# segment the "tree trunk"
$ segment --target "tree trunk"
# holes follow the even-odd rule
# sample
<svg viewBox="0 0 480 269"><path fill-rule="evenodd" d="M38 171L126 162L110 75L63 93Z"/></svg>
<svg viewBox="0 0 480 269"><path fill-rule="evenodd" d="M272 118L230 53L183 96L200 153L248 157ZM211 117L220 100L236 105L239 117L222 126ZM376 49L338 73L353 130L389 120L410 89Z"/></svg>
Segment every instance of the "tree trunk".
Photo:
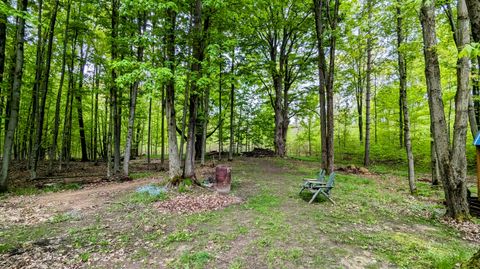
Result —
<svg viewBox="0 0 480 269"><path fill-rule="evenodd" d="M427 80L427 85L431 120L433 127L433 134L436 153L439 164L439 173L442 179L445 195L447 207L447 216L457 219L469 218L469 211L466 197L467 191L465 182L466 170L466 154L465 156L468 100L468 77L469 73L468 66L469 61L467 57L458 59L457 68L457 78L458 82L456 98L456 111L452 152L450 153L449 146L449 142L442 98L440 78L440 71L436 46L435 11L434 1L428 1L424 0L422 3L421 14L421 19L424 43L424 51L426 67L425 71ZM468 31L468 18L466 12L465 0L458 0L458 40L459 52L467 42L469 38Z"/></svg>
<svg viewBox="0 0 480 269"><path fill-rule="evenodd" d="M203 125L202 131L202 135L201 160L201 166L205 165L206 143L207 145L207 130L208 126L209 110L209 98L210 90L208 87L206 90L205 88L205 93L203 102L204 108L204 116L202 125Z"/></svg>
<svg viewBox="0 0 480 269"><path fill-rule="evenodd" d="M75 97L77 105L77 112L79 128L79 135L81 147L81 161L84 162L88 161L88 156L85 131L85 126L83 118L83 107L82 103L84 71L87 59L87 55L89 50L88 46L84 56L83 47L83 42L81 42L80 49L80 58L79 75L78 88L75 92Z"/></svg>
<svg viewBox="0 0 480 269"><path fill-rule="evenodd" d="M15 64L13 76L13 82L10 95L11 96L10 103L8 127L6 131L3 153L2 171L0 179L0 191L7 191L7 186L8 172L12 148L14 141L14 135L17 127L19 110L20 97L20 93L22 82L24 58L25 19L22 15L16 18L16 25L15 52ZM22 0L17 3L18 7L17 8L19 12L27 13L28 0Z"/></svg>
<svg viewBox="0 0 480 269"><path fill-rule="evenodd" d="M49 80L50 76L52 54L53 50L53 40L59 2L60 1L56 0L53 9L50 22L48 33L48 41L46 56L45 68L43 76L39 90L40 98L40 104L37 115L38 118L36 134L33 152L33 164L31 167L31 178L34 179L37 177L37 167L38 161L40 157L40 152L42 141L43 131L43 127L45 111Z"/></svg>
<svg viewBox="0 0 480 269"><path fill-rule="evenodd" d="M165 160L165 89L166 88L162 87L161 102L162 103L161 106L161 163L162 167L163 167Z"/></svg>
<svg viewBox="0 0 480 269"><path fill-rule="evenodd" d="M219 139L219 155L218 157L220 162L222 160L223 144L223 124L222 105L222 64L220 61L219 68L219 137L218 135Z"/></svg>
<svg viewBox="0 0 480 269"><path fill-rule="evenodd" d="M39 93L41 82L43 70L43 60L44 52L43 54L44 45L45 41L42 33L43 27L43 23L42 19L43 13L43 0L39 0L38 3L37 33L36 55L35 66L35 80L34 80L31 98L31 106L32 108L30 117L29 130L29 168L31 173L31 177L34 178L35 173L33 168L35 160L37 149L37 145L40 141L35 141L37 138L37 134L35 133L38 129L38 118L40 111L38 107L38 103L40 98Z"/></svg>
<svg viewBox="0 0 480 269"><path fill-rule="evenodd" d="M184 172L184 178L195 178L195 151L196 129L198 102L199 97L198 96L198 80L201 76L201 63L204 57L204 52L203 35L205 34L204 29L202 32L202 0L196 0L195 3L193 19L193 41L192 50L193 54L192 73L193 79L190 93L188 134L187 137L187 145Z"/></svg>
<svg viewBox="0 0 480 269"><path fill-rule="evenodd" d="M0 16L0 148L2 147L1 143L3 142L1 139L2 121L3 117L4 97L7 87L3 86L5 67L6 50L7 42L7 16L3 12ZM4 4L8 4L8 0L3 0Z"/></svg>
<svg viewBox="0 0 480 269"><path fill-rule="evenodd" d="M374 139L376 145L378 142L378 137L377 133L378 121L377 104L377 82L376 77L375 75L374 82L374 134L375 138Z"/></svg>
<svg viewBox="0 0 480 269"><path fill-rule="evenodd" d="M98 161L97 155L98 157L98 148L97 150L98 144L98 128L99 122L98 118L99 118L98 112L99 92L100 83L98 66L96 64L95 66L95 73L94 71L95 79L95 93L94 114L94 119L93 138L93 142L92 157L96 165Z"/></svg>
<svg viewBox="0 0 480 269"><path fill-rule="evenodd" d="M67 166L71 158L71 144L72 122L74 90L75 85L74 76L73 69L74 71L74 63L76 52L77 39L79 30L75 29L73 38L71 46L71 52L69 61L68 66L68 86L65 110L65 115L63 128L62 141L62 148L60 158L60 162L59 169L61 170L63 164L62 162L64 159Z"/></svg>
<svg viewBox="0 0 480 269"><path fill-rule="evenodd" d="M176 17L176 12L172 9L167 9L168 14L167 43L166 53L168 66L172 74L172 76L167 83L166 88L166 112L168 128L167 139L168 137L169 166L169 174L170 182L174 184L182 177L181 161L178 152L176 129L176 117L174 100L175 102L175 86L174 82L175 68L175 39Z"/></svg>
<svg viewBox="0 0 480 269"><path fill-rule="evenodd" d="M470 112L470 117L474 116L475 120L471 119L470 120L472 126L474 121L478 125L480 122L480 100L477 99L480 97L480 57L477 57L476 62L476 66L474 66L472 74L475 74L472 76L473 88L473 94L476 98L473 103L473 108L469 108ZM480 1L476 0L466 0L469 15L472 35L474 42L480 42ZM474 135L475 136L478 129L472 127L472 131L476 131ZM469 105L472 106L472 104Z"/></svg>
<svg viewBox="0 0 480 269"><path fill-rule="evenodd" d="M372 0L367 0L368 18L368 23L369 25L367 33L367 54L366 87L366 93L365 95L366 99L365 103L366 111L365 115L366 119L365 134L365 142L364 163L365 167L370 165L370 127L371 123L370 114L371 85L372 61L372 40L370 26L372 18Z"/></svg>
<svg viewBox="0 0 480 269"><path fill-rule="evenodd" d="M334 100L333 95L335 69L336 37L334 33L336 31L339 11L339 0L335 0L333 19L330 23L330 29L332 33L330 37L329 60L329 68L326 93L327 95L327 171L330 175L334 170L334 106L333 104ZM328 1L327 3L328 10L330 9Z"/></svg>
<svg viewBox="0 0 480 269"><path fill-rule="evenodd" d="M228 161L233 161L234 141L234 106L235 90L235 86L233 77L234 77L235 56L235 48L232 53L231 74L232 77L230 95L230 133L229 152ZM279 148L278 146L279 152L281 152L280 146Z"/></svg>
<svg viewBox="0 0 480 269"><path fill-rule="evenodd" d="M129 114L129 118L125 148L125 153L123 165L123 170L124 176L129 177L129 164L131 152L132 141L133 131L135 120L135 112L136 108L137 96L140 81L135 81L132 88L130 99ZM141 37L145 31L147 22L145 15L141 18L139 15L138 22L138 35ZM137 60L140 64L143 61L144 47L141 43L137 50ZM138 149L138 145L136 148ZM138 151L136 154L138 155ZM163 103L162 106L163 109Z"/></svg>
<svg viewBox="0 0 480 269"><path fill-rule="evenodd" d="M56 157L56 153L58 141L57 142L58 137L60 122L60 117L61 103L62 93L65 75L66 58L67 52L68 38L66 38L68 34L70 18L71 0L69 0L67 4L67 14L66 18L64 36L62 52L62 62L61 66L60 81L57 96L55 108L55 114L53 131L52 136L52 144L50 149L49 160L49 164L47 172L48 175L52 174L53 168L53 163Z"/></svg>
<svg viewBox="0 0 480 269"><path fill-rule="evenodd" d="M112 97L111 104L111 110L113 115L113 122L110 124L113 124L113 147L114 155L113 174L118 174L120 167L120 151L121 129L120 109L119 92L116 83L117 74L115 69L112 67L111 73L111 77L112 77L110 93ZM111 39L111 58L112 62L115 62L117 58L117 48L118 26L119 14L120 0L112 0L112 9L111 24L112 28Z"/></svg>
<svg viewBox="0 0 480 269"><path fill-rule="evenodd" d="M152 100L151 96L149 100L148 125L147 144L147 164L150 164L151 160L151 127L152 109Z"/></svg>
<svg viewBox="0 0 480 269"><path fill-rule="evenodd" d="M399 74L400 82L400 104L402 105L401 110L404 114L399 117L404 119L402 120L405 142L405 146L407 155L408 163L408 174L409 186L411 194L416 194L416 190L414 170L414 159L412 149L411 137L410 132L410 120L408 108L407 89L406 90L407 76L407 68L405 56L402 51L402 46L404 42L403 23L401 6L402 8L402 0L397 0L397 6L396 10L397 14L397 43L398 65ZM402 144L403 147L403 141Z"/></svg>
<svg viewBox="0 0 480 269"><path fill-rule="evenodd" d="M441 179L441 178L439 170L439 166L435 148L434 140L433 135L433 125L431 122L430 127L430 134L431 142L430 140L431 160L431 168L432 186L438 186Z"/></svg>

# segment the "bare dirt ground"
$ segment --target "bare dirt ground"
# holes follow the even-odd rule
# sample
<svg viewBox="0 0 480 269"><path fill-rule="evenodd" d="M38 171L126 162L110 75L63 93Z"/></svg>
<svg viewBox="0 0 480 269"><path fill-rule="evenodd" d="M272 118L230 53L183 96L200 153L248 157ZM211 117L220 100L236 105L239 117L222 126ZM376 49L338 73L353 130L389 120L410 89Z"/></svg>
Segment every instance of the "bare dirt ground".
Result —
<svg viewBox="0 0 480 269"><path fill-rule="evenodd" d="M79 216L88 214L102 207L109 205L112 200L119 195L143 185L160 182L160 178L148 178L120 183L114 182L99 183L88 185L79 190L69 190L53 193L47 193L35 195L17 196L13 196L3 200L0 203L0 228L3 228L15 225L35 225L50 220L53 216L64 213L69 213Z"/></svg>

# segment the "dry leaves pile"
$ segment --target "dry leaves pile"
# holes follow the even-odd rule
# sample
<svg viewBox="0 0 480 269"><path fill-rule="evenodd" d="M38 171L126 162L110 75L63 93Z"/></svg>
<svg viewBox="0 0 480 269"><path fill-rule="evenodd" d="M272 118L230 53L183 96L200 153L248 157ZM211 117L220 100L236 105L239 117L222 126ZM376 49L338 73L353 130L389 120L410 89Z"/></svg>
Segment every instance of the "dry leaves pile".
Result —
<svg viewBox="0 0 480 269"><path fill-rule="evenodd" d="M442 219L441 222L451 227L456 229L462 233L462 238L465 240L471 241L473 242L480 243L480 225L470 222L457 222L456 220L450 219Z"/></svg>
<svg viewBox="0 0 480 269"><path fill-rule="evenodd" d="M79 268L78 258L76 262L72 253L73 252L67 250L62 247L63 243L61 238L54 238L54 239L32 242L23 246L22 248L16 249L5 254L0 255L0 268L74 268Z"/></svg>
<svg viewBox="0 0 480 269"><path fill-rule="evenodd" d="M203 194L198 196L194 196L183 194L169 200L156 203L154 206L164 213L171 213L188 214L192 213L209 211L224 208L230 205L239 203L243 200L237 197L229 195L209 194Z"/></svg>
<svg viewBox="0 0 480 269"><path fill-rule="evenodd" d="M24 225L33 225L39 223L45 222L55 214L55 212L51 210L40 204L35 204L35 196L21 196L13 198L7 201L2 201L0 204L0 228L5 228L10 226L19 224Z"/></svg>

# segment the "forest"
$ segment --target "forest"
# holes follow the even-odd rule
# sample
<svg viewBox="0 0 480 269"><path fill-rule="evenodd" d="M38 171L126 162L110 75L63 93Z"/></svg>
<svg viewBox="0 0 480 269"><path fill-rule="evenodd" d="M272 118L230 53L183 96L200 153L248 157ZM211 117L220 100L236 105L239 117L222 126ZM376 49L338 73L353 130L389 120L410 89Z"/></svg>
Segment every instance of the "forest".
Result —
<svg viewBox="0 0 480 269"><path fill-rule="evenodd" d="M480 268L480 133L480 2L476 0L179 0L1 0L0 13L0 268L380 268ZM218 188L227 179L228 195ZM313 197L302 190L307 189L315 193Z"/></svg>

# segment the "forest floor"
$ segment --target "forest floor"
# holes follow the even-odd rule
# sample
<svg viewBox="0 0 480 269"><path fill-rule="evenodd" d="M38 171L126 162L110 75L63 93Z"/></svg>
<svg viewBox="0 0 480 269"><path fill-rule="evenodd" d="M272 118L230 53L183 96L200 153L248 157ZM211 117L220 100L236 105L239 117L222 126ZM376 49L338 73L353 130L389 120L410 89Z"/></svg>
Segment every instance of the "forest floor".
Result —
<svg viewBox="0 0 480 269"><path fill-rule="evenodd" d="M196 187L183 186L182 193L173 192L155 197L140 194L135 190L140 186L165 183L166 173L161 171L136 172L134 181L97 183L59 192L12 194L0 197L0 268L398 268L452 268L469 259L480 245L480 230L477 224L470 225L468 229L453 227L443 219L442 190L432 189L428 183L418 182L419 196L410 196L406 179L387 169L361 174L338 173L335 187L332 192L336 205L320 199L312 204L307 204L311 194L298 195L303 177L312 177L318 170L318 163L289 159L261 158L241 158L231 163L233 179L231 195L218 197L211 191ZM199 174L207 174L212 168L206 167Z"/></svg>

